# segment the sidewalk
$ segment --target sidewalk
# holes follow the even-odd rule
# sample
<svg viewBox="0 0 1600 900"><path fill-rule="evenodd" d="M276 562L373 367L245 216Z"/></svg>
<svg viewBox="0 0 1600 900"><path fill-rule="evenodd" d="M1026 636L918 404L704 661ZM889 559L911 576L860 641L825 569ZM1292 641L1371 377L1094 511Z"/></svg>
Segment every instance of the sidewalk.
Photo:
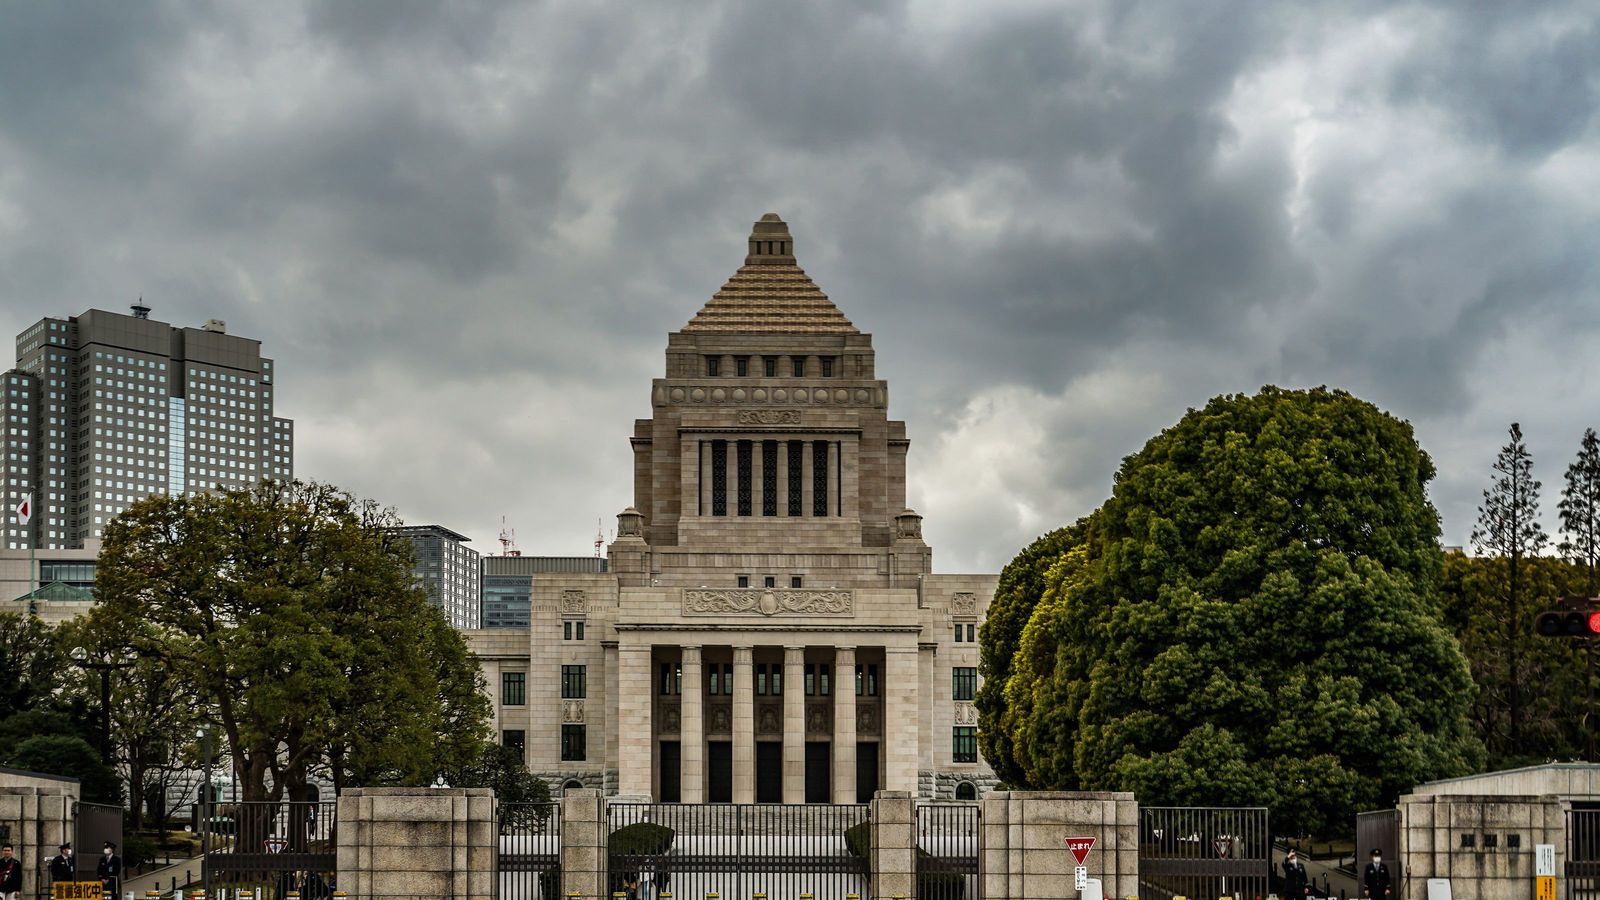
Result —
<svg viewBox="0 0 1600 900"><path fill-rule="evenodd" d="M172 881L175 877L179 888L185 887L185 873L191 873L197 880L200 876L203 856L197 856L192 858L179 861L167 866L136 877L127 879L123 887L124 894L131 892L135 898L142 898L146 891L157 890L165 893L171 891Z"/></svg>

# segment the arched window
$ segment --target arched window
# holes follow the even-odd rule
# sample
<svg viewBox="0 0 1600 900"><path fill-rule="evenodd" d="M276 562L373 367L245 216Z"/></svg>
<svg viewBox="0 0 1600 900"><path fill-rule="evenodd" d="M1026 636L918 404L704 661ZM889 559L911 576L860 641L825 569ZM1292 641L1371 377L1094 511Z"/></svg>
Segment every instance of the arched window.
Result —
<svg viewBox="0 0 1600 900"><path fill-rule="evenodd" d="M563 783L562 788L563 793L572 790L584 788L584 784L578 779L568 779Z"/></svg>
<svg viewBox="0 0 1600 900"><path fill-rule="evenodd" d="M975 784L971 782L963 781L956 786L955 795L955 799L959 801L975 801L977 798L977 789Z"/></svg>

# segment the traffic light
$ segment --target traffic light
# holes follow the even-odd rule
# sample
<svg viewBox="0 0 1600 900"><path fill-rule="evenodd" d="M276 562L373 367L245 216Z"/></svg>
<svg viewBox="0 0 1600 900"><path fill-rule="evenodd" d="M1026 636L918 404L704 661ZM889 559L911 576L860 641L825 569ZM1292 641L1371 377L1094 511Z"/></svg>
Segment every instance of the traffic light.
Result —
<svg viewBox="0 0 1600 900"><path fill-rule="evenodd" d="M1600 609L1596 609L1590 598L1574 598L1561 599L1563 608L1538 613L1536 619L1536 632L1539 636L1557 638L1590 638L1600 634Z"/></svg>

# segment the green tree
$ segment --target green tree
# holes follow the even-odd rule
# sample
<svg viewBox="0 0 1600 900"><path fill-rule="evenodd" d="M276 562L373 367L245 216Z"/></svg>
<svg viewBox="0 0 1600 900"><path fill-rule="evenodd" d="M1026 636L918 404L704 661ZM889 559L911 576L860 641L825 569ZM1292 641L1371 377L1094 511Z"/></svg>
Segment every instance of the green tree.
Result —
<svg viewBox="0 0 1600 900"><path fill-rule="evenodd" d="M1048 602L1037 604L1022 640L1034 671L1030 710L1021 724L1036 788L1135 789L1143 802L1162 804L1260 804L1272 807L1275 826L1288 831L1346 831L1354 812L1387 802L1419 780L1467 773L1481 761L1482 749L1467 724L1472 682L1459 646L1442 623L1435 593L1442 569L1438 517L1424 493L1434 468L1406 425L1342 391L1267 388L1254 396L1221 396L1156 437L1122 463L1111 498L1098 513L1095 541L1046 572Z"/></svg>
<svg viewBox="0 0 1600 900"><path fill-rule="evenodd" d="M1583 566L1586 574L1584 590L1589 597L1600 595L1600 439L1593 428L1585 430L1576 459L1565 471L1565 485L1558 507L1565 537L1560 547L1562 554Z"/></svg>
<svg viewBox="0 0 1600 900"><path fill-rule="evenodd" d="M55 704L56 696L68 679L71 661L53 630L37 617L9 612L0 612L0 708L11 712Z"/></svg>
<svg viewBox="0 0 1600 900"><path fill-rule="evenodd" d="M437 707L439 696L461 697L464 686L440 686L439 644L456 660L465 654L460 635L434 628L437 619L404 556L394 552L394 513L325 484L261 482L253 488L176 497L156 496L137 503L107 525L97 575L99 628L118 634L141 656L161 661L219 728L246 801L304 796L309 774L335 757L340 771L383 772L391 784L426 784L449 760L442 757L460 746L458 736L437 731L444 723L481 736L487 707L469 705L448 714ZM403 703L409 722L393 710L381 720L363 718L385 702ZM385 738L353 746L352 734L370 729ZM400 752L387 745L398 738L411 742Z"/></svg>
<svg viewBox="0 0 1600 900"><path fill-rule="evenodd" d="M4 764L20 769L75 778L80 781L83 799L90 802L119 805L123 802L120 778L88 742L77 736L55 734L33 736L9 748L4 757Z"/></svg>
<svg viewBox="0 0 1600 900"><path fill-rule="evenodd" d="M1470 538L1480 553L1504 557L1507 561L1502 620L1506 674L1505 690L1508 719L1508 747L1520 747L1524 720L1521 639L1529 630L1524 614L1527 608L1523 601L1522 580L1523 560L1538 556L1548 539L1538 519L1540 482L1532 477L1532 460L1517 422L1509 427L1510 442L1501 448L1493 466L1496 473L1479 509L1479 520Z"/></svg>
<svg viewBox="0 0 1600 900"><path fill-rule="evenodd" d="M1026 776L1012 749L1012 729L1001 724L1001 719L1007 709L1003 694L1014 659L1020 647L1023 630L1045 591L1045 574L1062 554L1084 542L1091 527L1090 520L1086 518L1071 526L1054 530L1035 540L1002 570L980 634L979 673L983 679L974 698L979 715L979 744L984 757L1002 781L1013 784L1025 784Z"/></svg>
<svg viewBox="0 0 1600 900"><path fill-rule="evenodd" d="M1472 557L1458 551L1446 555L1440 594L1445 620L1465 653L1476 688L1471 714L1472 728L1486 746L1491 769L1582 756L1588 745L1585 717L1587 695L1584 650L1568 641L1541 638L1528 629L1519 631L1516 650L1520 668L1519 682L1541 686L1524 697L1525 719L1521 742L1511 743L1508 728L1509 694L1508 661L1504 622L1504 595L1509 559L1497 556ZM1542 557L1523 560L1520 582L1530 610L1554 606L1560 597L1581 593L1587 576L1583 567L1565 559Z"/></svg>

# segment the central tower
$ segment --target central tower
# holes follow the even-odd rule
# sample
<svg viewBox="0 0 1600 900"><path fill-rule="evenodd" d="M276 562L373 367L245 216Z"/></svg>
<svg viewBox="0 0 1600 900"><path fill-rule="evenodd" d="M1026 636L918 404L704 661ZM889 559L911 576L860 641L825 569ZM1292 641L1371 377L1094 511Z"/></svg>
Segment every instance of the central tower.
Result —
<svg viewBox="0 0 1600 900"><path fill-rule="evenodd" d="M635 506L620 516L618 542L612 546L613 570L629 585L893 587L913 585L932 563L916 514L905 508L907 439L904 422L887 418L888 384L876 378L871 337L856 328L797 264L788 224L771 212L754 224L744 263L681 330L668 336L665 377L652 381L653 418L637 420L633 434Z"/></svg>

